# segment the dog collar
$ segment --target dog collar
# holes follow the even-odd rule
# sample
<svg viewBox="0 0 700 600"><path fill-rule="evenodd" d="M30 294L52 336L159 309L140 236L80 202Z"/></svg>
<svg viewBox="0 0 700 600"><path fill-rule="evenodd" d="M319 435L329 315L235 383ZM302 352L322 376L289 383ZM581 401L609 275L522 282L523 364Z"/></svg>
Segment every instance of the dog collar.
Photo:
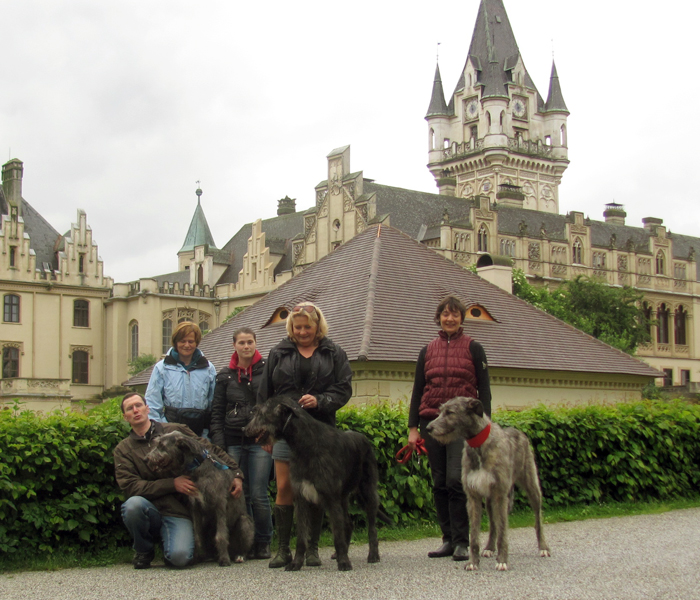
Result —
<svg viewBox="0 0 700 600"><path fill-rule="evenodd" d="M205 460L209 460L215 464L216 468L223 470L227 470L230 468L228 466L218 461L211 456L208 450L204 449L202 452L201 456L194 458L192 462L185 468L189 471L192 471L199 467Z"/></svg>
<svg viewBox="0 0 700 600"><path fill-rule="evenodd" d="M480 433L475 436L471 438L467 438L466 441L469 446L473 448L477 448L484 444L490 435L491 425L489 422L484 429Z"/></svg>

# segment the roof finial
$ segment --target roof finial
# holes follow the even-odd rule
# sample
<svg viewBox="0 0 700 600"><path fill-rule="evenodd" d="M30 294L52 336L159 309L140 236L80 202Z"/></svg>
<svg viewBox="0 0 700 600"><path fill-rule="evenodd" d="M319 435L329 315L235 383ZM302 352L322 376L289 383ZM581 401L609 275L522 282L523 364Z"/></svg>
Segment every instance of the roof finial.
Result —
<svg viewBox="0 0 700 600"><path fill-rule="evenodd" d="M200 180L197 180L196 183L198 187L197 186L196 192L195 192L198 198L198 204L200 203L200 199L203 192L202 191L200 187Z"/></svg>
<svg viewBox="0 0 700 600"><path fill-rule="evenodd" d="M436 59L437 62L439 62L439 46L442 44L439 42L437 42Z"/></svg>

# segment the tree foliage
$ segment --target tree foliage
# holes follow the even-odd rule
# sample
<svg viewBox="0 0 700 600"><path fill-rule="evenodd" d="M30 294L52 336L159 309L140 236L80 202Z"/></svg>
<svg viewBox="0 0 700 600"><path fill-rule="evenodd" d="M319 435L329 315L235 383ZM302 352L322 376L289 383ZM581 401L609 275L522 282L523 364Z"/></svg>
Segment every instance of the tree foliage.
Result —
<svg viewBox="0 0 700 600"><path fill-rule="evenodd" d="M134 376L148 368L157 363L159 359L155 356L151 354L144 354L136 357L128 362L129 368L128 372L130 376Z"/></svg>
<svg viewBox="0 0 700 600"><path fill-rule="evenodd" d="M545 287L537 287L530 284L521 270L515 269L513 273L513 293L522 299L612 346L633 355L639 345L649 341L649 323L640 307L643 296L640 292L628 286L615 287L581 276L563 283L558 287L551 290Z"/></svg>

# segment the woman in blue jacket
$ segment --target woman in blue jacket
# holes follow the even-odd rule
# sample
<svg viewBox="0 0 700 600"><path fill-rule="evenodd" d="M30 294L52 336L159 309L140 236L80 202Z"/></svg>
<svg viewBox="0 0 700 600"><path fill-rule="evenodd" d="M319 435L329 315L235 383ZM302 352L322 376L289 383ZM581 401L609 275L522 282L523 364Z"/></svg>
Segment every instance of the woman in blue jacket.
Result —
<svg viewBox="0 0 700 600"><path fill-rule="evenodd" d="M183 322L177 326L172 336L172 347L163 359L155 365L148 386L145 397L150 410L150 419L159 422L173 422L185 424L199 436L207 436L211 415L211 409L215 386L216 370L213 364L207 360L198 348L202 335L200 328L193 322Z"/></svg>

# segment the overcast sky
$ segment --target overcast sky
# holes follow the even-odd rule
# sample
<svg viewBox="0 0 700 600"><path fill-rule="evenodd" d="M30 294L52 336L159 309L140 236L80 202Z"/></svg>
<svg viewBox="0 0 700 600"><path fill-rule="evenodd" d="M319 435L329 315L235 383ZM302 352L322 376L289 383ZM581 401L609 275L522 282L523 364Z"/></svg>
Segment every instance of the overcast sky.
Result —
<svg viewBox="0 0 700 600"><path fill-rule="evenodd" d="M427 168L427 123L423 120L430 100L438 41L442 77L448 100L464 65L478 9L479 0L415 2L381 0L268 2L201 1L0 0L0 163L11 157L25 161L23 195L61 234L69 229L79 207L85 209L107 273L119 282L172 271L196 204L196 180L201 180L203 208L219 248L245 223L276 215L277 200L288 194L302 210L313 205L315 184L326 178L326 155L334 148L351 144L351 168L383 184L432 192L437 190ZM654 11L631 1L504 0L525 65L542 95L546 98L553 50L564 98L571 113L568 122L569 166L560 189L560 212L579 210L600 221L606 202L624 203L629 225L641 226L642 217L657 216L674 232L700 236L699 196L700 86L696 56L698 5L688 2L653 3Z"/></svg>

